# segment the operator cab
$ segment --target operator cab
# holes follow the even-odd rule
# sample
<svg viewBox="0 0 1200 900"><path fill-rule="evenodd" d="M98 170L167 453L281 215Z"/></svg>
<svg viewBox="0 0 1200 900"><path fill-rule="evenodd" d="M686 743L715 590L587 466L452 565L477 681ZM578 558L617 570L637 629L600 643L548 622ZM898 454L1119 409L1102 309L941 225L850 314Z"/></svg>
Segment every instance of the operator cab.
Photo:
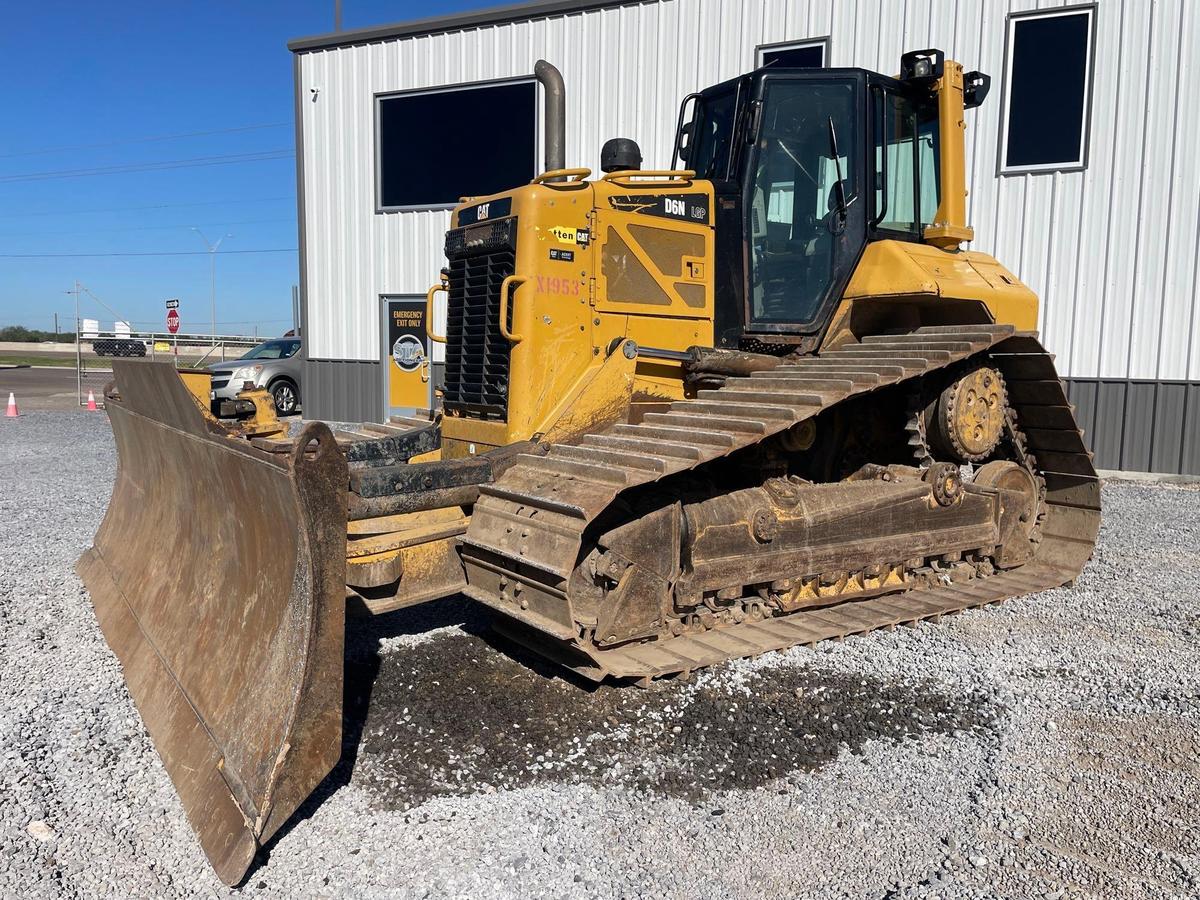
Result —
<svg viewBox="0 0 1200 900"><path fill-rule="evenodd" d="M859 69L761 69L684 98L676 142L676 156L700 178L713 182L717 209L716 343L719 347L815 346L865 247L872 240L922 241L940 206L939 99L932 87L942 75L943 59L940 50L905 54L898 79ZM978 105L986 91L986 77L973 72L965 80L967 105Z"/></svg>

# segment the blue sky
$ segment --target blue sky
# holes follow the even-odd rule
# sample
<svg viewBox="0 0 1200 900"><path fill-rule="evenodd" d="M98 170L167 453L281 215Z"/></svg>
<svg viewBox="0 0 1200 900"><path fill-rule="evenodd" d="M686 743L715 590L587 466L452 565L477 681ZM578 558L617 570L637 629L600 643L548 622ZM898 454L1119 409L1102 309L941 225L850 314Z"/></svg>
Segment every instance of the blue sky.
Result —
<svg viewBox="0 0 1200 900"><path fill-rule="evenodd" d="M332 30L333 1L80 3L46 0L8 5L0 35L0 73L6 86L0 142L0 323L52 329L54 312L68 331L75 301L67 293L77 278L94 296L140 328L162 322L165 297L180 297L184 330L207 330L209 321L209 260L196 226L212 241L228 233L217 257L217 331L227 333L281 333L291 325L291 286L298 281L292 71L288 39ZM497 4L469 0L343 0L343 28L363 27ZM84 293L81 315L110 323L114 316ZM107 169L103 174L65 177L67 171Z"/></svg>

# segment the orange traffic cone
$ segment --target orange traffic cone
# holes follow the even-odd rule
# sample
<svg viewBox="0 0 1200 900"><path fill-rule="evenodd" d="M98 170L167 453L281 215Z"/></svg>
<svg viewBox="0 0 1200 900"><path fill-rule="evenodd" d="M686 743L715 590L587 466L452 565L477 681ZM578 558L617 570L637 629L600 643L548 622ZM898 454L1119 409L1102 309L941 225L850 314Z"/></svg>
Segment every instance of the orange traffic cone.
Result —
<svg viewBox="0 0 1200 900"><path fill-rule="evenodd" d="M15 397L13 392L10 392L7 404L6 417L12 418L17 417L19 413Z"/></svg>
<svg viewBox="0 0 1200 900"><path fill-rule="evenodd" d="M97 411L97 405L95 400L93 391L89 390L88 398L86 407L88 411Z"/></svg>

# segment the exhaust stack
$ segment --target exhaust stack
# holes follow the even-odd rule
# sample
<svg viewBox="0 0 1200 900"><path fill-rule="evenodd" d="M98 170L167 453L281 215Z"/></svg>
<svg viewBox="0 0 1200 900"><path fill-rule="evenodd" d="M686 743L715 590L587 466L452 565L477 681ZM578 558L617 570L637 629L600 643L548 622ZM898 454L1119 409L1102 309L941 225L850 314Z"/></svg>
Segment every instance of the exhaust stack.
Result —
<svg viewBox="0 0 1200 900"><path fill-rule="evenodd" d="M546 172L565 168L565 118L566 106L564 81L560 71L552 64L539 58L534 67L534 74L543 87L545 96L545 127L544 168Z"/></svg>

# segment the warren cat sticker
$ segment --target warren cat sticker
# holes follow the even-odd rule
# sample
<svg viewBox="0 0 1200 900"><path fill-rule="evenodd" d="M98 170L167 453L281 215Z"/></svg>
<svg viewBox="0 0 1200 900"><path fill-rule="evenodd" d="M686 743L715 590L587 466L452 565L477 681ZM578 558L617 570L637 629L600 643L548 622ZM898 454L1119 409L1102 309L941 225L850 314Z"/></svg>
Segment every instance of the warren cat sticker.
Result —
<svg viewBox="0 0 1200 900"><path fill-rule="evenodd" d="M709 212L707 198L699 195L679 194L666 194L664 195L623 195L610 197L610 203L613 209L624 212L635 213L705 224L709 223Z"/></svg>
<svg viewBox="0 0 1200 900"><path fill-rule="evenodd" d="M591 238L590 230L586 228L581 228L577 229L563 226L555 226L547 229L547 233L551 235L560 243L575 245L586 248Z"/></svg>

